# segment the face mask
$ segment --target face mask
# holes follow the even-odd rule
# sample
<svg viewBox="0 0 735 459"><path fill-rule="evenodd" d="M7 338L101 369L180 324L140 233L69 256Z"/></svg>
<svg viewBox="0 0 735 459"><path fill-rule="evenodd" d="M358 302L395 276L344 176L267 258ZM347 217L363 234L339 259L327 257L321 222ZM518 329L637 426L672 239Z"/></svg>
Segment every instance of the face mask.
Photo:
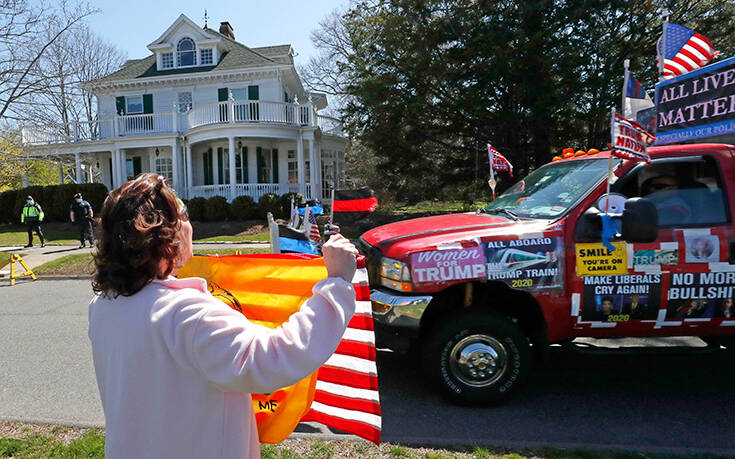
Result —
<svg viewBox="0 0 735 459"><path fill-rule="evenodd" d="M33 202L33 200L27 200L27 202L28 204L32 204Z"/></svg>
<svg viewBox="0 0 735 459"><path fill-rule="evenodd" d="M81 201L81 200L82 199L78 198L74 200L78 203L82 202Z"/></svg>

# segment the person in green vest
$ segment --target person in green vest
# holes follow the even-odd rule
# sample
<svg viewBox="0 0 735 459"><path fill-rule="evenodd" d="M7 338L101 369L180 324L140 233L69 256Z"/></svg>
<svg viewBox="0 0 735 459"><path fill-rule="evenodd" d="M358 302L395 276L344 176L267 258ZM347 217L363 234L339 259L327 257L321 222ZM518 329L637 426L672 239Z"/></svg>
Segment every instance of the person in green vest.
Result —
<svg viewBox="0 0 735 459"><path fill-rule="evenodd" d="M25 248L33 247L33 231L35 230L40 240L42 247L45 247L45 240L40 225L44 218L44 214L40 205L34 201L33 197L29 195L22 210L21 217L21 223L26 223L28 235L28 244Z"/></svg>

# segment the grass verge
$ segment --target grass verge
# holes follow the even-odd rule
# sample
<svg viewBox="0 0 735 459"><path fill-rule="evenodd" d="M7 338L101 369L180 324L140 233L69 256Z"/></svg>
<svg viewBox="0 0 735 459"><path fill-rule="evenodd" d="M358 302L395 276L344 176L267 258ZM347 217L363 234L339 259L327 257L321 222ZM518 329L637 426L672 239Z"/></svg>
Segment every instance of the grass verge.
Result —
<svg viewBox="0 0 735 459"><path fill-rule="evenodd" d="M78 242L78 232L61 229L67 225L59 224L49 224L48 226L42 223L42 230L44 234L45 241L48 243L67 243ZM28 241L27 231L25 227L20 225L2 224L0 227L0 246L7 245L26 245ZM39 241L34 232L34 243L38 245Z"/></svg>
<svg viewBox="0 0 735 459"><path fill-rule="evenodd" d="M490 449L478 447L456 448L436 448L414 447L385 443L377 446L363 441L326 441L300 438L288 439L278 445L261 445L261 458L266 459L301 459L362 458L459 459L517 459L538 458L561 459L629 459L645 457L658 459L669 458L712 458L717 456L703 454L690 456L663 454L646 454L611 451L594 451L582 449L567 450L552 448L542 448L531 450ZM94 458L104 458L104 432L98 429L90 429L49 425L39 425L0 421L0 457L29 458L75 458L79 457Z"/></svg>
<svg viewBox="0 0 735 459"><path fill-rule="evenodd" d="M68 255L46 263L38 267L34 271L35 274L43 276L58 276L93 275L94 265L92 255L88 253ZM234 255L238 249L227 248L217 249L195 250L195 253L203 255ZM239 254L269 253L269 249L244 248L246 249L239 249ZM2 260L0 257L0 266L2 266Z"/></svg>
<svg viewBox="0 0 735 459"><path fill-rule="evenodd" d="M0 268L1 268L8 264L10 260L12 253L6 252L0 252Z"/></svg>
<svg viewBox="0 0 735 459"><path fill-rule="evenodd" d="M195 242L205 242L228 241L235 242L248 241L252 241L265 242L269 241L269 232L260 232L260 233L240 235L217 235L204 238L196 239Z"/></svg>

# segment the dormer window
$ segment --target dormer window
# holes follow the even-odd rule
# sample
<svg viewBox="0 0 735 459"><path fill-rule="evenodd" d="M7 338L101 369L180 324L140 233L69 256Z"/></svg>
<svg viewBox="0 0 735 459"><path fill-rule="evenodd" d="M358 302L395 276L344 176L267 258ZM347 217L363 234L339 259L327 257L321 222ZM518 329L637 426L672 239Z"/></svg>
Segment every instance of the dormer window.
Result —
<svg viewBox="0 0 735 459"><path fill-rule="evenodd" d="M161 67L165 69L168 69L173 68L173 55L172 51L167 53L162 53L161 56Z"/></svg>
<svg viewBox="0 0 735 459"><path fill-rule="evenodd" d="M208 49L201 49L200 52L200 65L212 65L213 61L213 53L211 48L206 48Z"/></svg>
<svg viewBox="0 0 735 459"><path fill-rule="evenodd" d="M177 45L177 66L179 67L194 66L196 62L196 49L194 41L190 38L187 37L180 40Z"/></svg>

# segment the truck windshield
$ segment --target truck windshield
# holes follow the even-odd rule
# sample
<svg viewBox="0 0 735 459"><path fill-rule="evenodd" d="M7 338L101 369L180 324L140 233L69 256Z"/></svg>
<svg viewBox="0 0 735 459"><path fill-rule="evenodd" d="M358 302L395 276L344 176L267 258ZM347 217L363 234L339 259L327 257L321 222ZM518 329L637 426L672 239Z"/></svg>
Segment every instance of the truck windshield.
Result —
<svg viewBox="0 0 735 459"><path fill-rule="evenodd" d="M596 159L564 161L549 164L538 169L525 178L514 185L485 208L485 212L493 214L501 213L519 217L532 218L553 218L563 213L592 187L605 177L609 160L605 158ZM621 160L614 160L614 170Z"/></svg>

